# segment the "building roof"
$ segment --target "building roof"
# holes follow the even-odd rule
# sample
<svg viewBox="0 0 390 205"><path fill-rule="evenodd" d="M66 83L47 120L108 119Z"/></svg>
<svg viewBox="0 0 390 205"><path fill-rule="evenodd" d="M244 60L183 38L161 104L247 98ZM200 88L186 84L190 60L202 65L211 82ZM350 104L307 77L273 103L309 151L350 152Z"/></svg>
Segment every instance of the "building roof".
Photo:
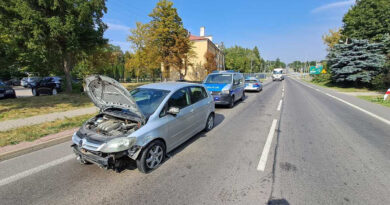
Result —
<svg viewBox="0 0 390 205"><path fill-rule="evenodd" d="M189 38L191 40L207 40L207 38L199 36L196 36L191 34Z"/></svg>

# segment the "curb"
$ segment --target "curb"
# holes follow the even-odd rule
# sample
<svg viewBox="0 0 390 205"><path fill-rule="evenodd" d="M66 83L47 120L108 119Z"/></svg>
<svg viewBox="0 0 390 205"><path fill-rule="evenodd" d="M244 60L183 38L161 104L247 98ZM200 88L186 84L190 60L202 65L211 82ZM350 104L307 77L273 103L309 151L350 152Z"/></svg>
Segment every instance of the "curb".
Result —
<svg viewBox="0 0 390 205"><path fill-rule="evenodd" d="M24 148L17 150L12 151L3 153L4 154L0 154L0 162L6 160L20 156L26 154L42 149L55 145L65 142L70 141L72 136L73 135L67 135L62 137L61 137L47 141L36 144L29 147Z"/></svg>

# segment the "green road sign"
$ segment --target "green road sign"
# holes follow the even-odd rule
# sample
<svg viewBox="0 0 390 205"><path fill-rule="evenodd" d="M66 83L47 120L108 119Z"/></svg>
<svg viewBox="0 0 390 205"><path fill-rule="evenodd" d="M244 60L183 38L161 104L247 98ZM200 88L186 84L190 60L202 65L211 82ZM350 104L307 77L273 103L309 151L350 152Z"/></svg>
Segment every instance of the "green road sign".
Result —
<svg viewBox="0 0 390 205"><path fill-rule="evenodd" d="M310 74L317 75L317 74L321 74L323 70L323 66L321 65L317 65L319 66L311 66L310 69Z"/></svg>

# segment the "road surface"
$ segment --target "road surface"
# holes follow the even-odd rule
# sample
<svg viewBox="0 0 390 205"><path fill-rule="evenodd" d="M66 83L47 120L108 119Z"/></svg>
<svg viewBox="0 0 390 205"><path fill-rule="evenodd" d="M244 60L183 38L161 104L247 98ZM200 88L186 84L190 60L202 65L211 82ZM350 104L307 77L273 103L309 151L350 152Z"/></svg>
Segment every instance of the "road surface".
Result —
<svg viewBox="0 0 390 205"><path fill-rule="evenodd" d="M74 158L68 143L61 144L2 162L0 162L0 204L240 204L390 204L390 109L365 102L351 96L345 96L292 79L287 78L282 82L269 82L260 93L248 93L247 98L232 109L218 107L216 117L216 126L211 132L198 134L173 152L161 167L149 174L142 174L133 166L119 173L98 168L94 165L80 165Z"/></svg>

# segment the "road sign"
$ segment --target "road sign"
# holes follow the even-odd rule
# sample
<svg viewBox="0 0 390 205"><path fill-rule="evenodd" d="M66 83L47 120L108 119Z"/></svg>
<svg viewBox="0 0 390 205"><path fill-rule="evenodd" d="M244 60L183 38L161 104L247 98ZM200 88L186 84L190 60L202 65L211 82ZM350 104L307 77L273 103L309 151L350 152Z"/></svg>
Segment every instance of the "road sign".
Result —
<svg viewBox="0 0 390 205"><path fill-rule="evenodd" d="M310 74L313 75L317 75L322 73L323 71L323 67L322 65L319 65L315 66L311 66L310 69Z"/></svg>

